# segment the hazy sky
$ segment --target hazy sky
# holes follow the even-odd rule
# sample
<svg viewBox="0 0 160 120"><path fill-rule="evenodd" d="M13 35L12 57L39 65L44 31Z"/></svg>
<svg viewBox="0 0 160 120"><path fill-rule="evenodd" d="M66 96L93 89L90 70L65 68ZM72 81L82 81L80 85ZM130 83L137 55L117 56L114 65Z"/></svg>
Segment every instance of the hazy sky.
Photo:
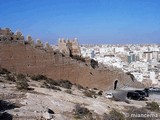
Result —
<svg viewBox="0 0 160 120"><path fill-rule="evenodd" d="M49 43L56 44L59 37L68 38L73 38L78 37L80 44L94 44L98 43L102 44L104 43L108 44L113 43L113 44L118 43L122 44L127 43L160 43L160 0L0 0L0 28L10 27L14 31L19 30L25 35L30 34L34 38L40 38L43 42L49 41Z"/></svg>

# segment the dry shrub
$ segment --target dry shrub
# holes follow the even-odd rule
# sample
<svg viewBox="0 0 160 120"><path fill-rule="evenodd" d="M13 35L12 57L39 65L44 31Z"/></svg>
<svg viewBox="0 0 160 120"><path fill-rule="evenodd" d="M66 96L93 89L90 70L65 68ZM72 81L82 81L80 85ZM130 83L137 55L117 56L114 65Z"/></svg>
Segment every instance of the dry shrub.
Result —
<svg viewBox="0 0 160 120"><path fill-rule="evenodd" d="M7 69L3 68L0 67L0 74L9 74L10 73Z"/></svg>
<svg viewBox="0 0 160 120"><path fill-rule="evenodd" d="M68 89L64 91L67 92L65 93L72 94L72 91Z"/></svg>
<svg viewBox="0 0 160 120"><path fill-rule="evenodd" d="M16 82L15 76L10 74L6 74L6 80L14 82Z"/></svg>
<svg viewBox="0 0 160 120"><path fill-rule="evenodd" d="M102 96L103 95L103 91L101 89L98 93L98 95Z"/></svg>
<svg viewBox="0 0 160 120"><path fill-rule="evenodd" d="M125 120L125 118L124 114L114 109L113 109L108 113L110 114L106 114L106 112L103 116L103 120Z"/></svg>
<svg viewBox="0 0 160 120"><path fill-rule="evenodd" d="M87 108L83 107L79 104L76 104L75 107L75 109L73 109L74 114L74 118L79 119L83 119L84 117L88 120L92 120L93 118L92 119L92 114Z"/></svg>
<svg viewBox="0 0 160 120"><path fill-rule="evenodd" d="M73 85L70 81L66 80L56 80L48 79L46 82L51 85L59 86L64 88L71 89L72 85Z"/></svg>
<svg viewBox="0 0 160 120"><path fill-rule="evenodd" d="M43 86L42 84L41 87L51 89L60 91L62 90L58 87L53 85L46 82L43 82Z"/></svg>
<svg viewBox="0 0 160 120"><path fill-rule="evenodd" d="M17 76L16 85L17 89L22 90L27 90L29 86L27 82L26 76L22 74L18 74Z"/></svg>
<svg viewBox="0 0 160 120"><path fill-rule="evenodd" d="M41 80L47 80L48 78L46 76L42 75L34 75L30 77L32 78L31 79L36 81Z"/></svg>
<svg viewBox="0 0 160 120"><path fill-rule="evenodd" d="M94 92L96 91L86 90L82 93L87 97L92 97L90 98L96 97L97 94Z"/></svg>
<svg viewBox="0 0 160 120"><path fill-rule="evenodd" d="M144 108L138 108L131 106L133 107L129 107L128 111L127 109L127 113L128 117L127 115L126 120L152 120L152 118L150 117L144 117L142 116L148 113L146 109ZM139 116L137 115L143 115L141 116L137 117Z"/></svg>
<svg viewBox="0 0 160 120"><path fill-rule="evenodd" d="M159 106L157 102L146 102L147 106L146 104L146 108L152 111L159 111L160 110Z"/></svg>

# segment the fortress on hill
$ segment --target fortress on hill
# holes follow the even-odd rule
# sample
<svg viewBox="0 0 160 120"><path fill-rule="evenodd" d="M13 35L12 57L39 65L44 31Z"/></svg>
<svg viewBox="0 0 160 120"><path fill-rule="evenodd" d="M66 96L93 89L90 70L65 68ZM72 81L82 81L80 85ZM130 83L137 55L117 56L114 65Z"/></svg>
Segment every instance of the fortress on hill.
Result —
<svg viewBox="0 0 160 120"><path fill-rule="evenodd" d="M37 39L36 43L34 43L34 40L30 37L32 36L27 36L25 40L25 38L21 32L15 32L17 33L12 32L9 28L3 29L0 28L0 67L8 69L8 70L17 74L20 73L30 75L30 76L39 74L46 75L46 76L55 80L59 80L61 79L66 80L70 80L72 83L79 84L85 87L104 89L112 89L115 81L116 80L120 81L118 83L119 87L128 86L132 86L137 87L141 84L136 81L132 81L131 77L121 71L105 69L101 68L92 68L91 65L83 61L76 59L72 59L74 58L70 56L80 56L81 54L79 45L77 39L71 40L58 39L58 51L53 49L54 48L47 43L43 44L40 39Z"/></svg>

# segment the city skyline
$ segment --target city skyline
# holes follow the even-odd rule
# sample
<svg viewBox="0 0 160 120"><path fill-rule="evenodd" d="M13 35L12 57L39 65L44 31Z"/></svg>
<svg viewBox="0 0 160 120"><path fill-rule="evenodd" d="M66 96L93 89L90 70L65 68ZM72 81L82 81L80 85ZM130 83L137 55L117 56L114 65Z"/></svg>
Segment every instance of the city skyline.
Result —
<svg viewBox="0 0 160 120"><path fill-rule="evenodd" d="M67 38L71 39L75 37L79 39L80 44L127 44L160 43L160 11L159 4L160 6L160 1L156 0L133 0L135 1L127 0L96 0L92 1L88 0L81 0L77 1L71 0L58 0L50 1L52 0L45 1L39 0L38 2L35 0L34 1L28 0L18 1L14 0L10 1L0 1L0 12L2 17L0 19L0 28L8 27L15 31L18 29L24 33L24 36L31 35L34 39L39 38L44 42L48 42L52 44L57 44L58 38Z"/></svg>

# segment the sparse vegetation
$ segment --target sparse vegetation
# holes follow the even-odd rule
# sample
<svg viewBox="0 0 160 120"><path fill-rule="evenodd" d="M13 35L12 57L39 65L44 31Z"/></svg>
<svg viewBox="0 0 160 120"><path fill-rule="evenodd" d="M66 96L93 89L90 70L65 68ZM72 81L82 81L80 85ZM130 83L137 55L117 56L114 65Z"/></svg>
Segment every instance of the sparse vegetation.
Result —
<svg viewBox="0 0 160 120"><path fill-rule="evenodd" d="M96 95L95 91L87 90L86 89L83 93L85 96L93 98L94 97L96 97L97 93Z"/></svg>
<svg viewBox="0 0 160 120"><path fill-rule="evenodd" d="M31 79L36 81L41 80L47 80L48 78L46 76L42 75L38 75L40 74L31 76Z"/></svg>
<svg viewBox="0 0 160 120"><path fill-rule="evenodd" d="M61 89L60 88L53 85L49 83L45 82L44 82L42 86L41 84L41 87L51 89L61 91Z"/></svg>
<svg viewBox="0 0 160 120"><path fill-rule="evenodd" d="M87 108L83 107L79 104L76 104L75 107L75 109L73 109L74 115L76 119L81 119L85 117L90 118L88 120L92 119L92 114Z"/></svg>
<svg viewBox="0 0 160 120"><path fill-rule="evenodd" d="M48 79L46 82L51 85L59 86L64 88L71 89L72 85L73 85L70 81L66 80L56 80Z"/></svg>
<svg viewBox="0 0 160 120"><path fill-rule="evenodd" d="M104 92L100 90L98 93L99 96L100 94L100 97L103 93Z"/></svg>
<svg viewBox="0 0 160 120"><path fill-rule="evenodd" d="M54 86L50 86L50 89L61 91L62 90L58 87Z"/></svg>
<svg viewBox="0 0 160 120"><path fill-rule="evenodd" d="M116 111L118 110L113 109L108 113L110 114L106 114L106 112L103 116L103 120L125 120L125 117L123 113Z"/></svg>
<svg viewBox="0 0 160 120"><path fill-rule="evenodd" d="M46 87L49 88L50 86L50 88L54 86L59 86L64 88L71 89L71 88L73 84L68 80L55 80L45 77L47 76L41 75L35 75L31 77L31 79L37 81L41 80L45 80L45 83L47 84L43 85L42 86L42 87Z"/></svg>
<svg viewBox="0 0 160 120"><path fill-rule="evenodd" d="M70 81L66 80L59 80L58 82L60 87L67 88L67 89L71 89L72 85L73 85Z"/></svg>
<svg viewBox="0 0 160 120"><path fill-rule="evenodd" d="M6 80L14 82L16 82L15 76L10 74L6 74Z"/></svg>
<svg viewBox="0 0 160 120"><path fill-rule="evenodd" d="M128 114L126 118L126 120L152 120L151 117L146 118L148 117L139 116L141 117L135 117L133 116L139 114L144 115L148 113L146 109L144 108L138 108L131 106L133 107L129 107L127 111L127 115Z"/></svg>
<svg viewBox="0 0 160 120"><path fill-rule="evenodd" d="M28 85L27 81L26 76L22 74L18 74L17 76L16 85L17 89L22 90L27 90L29 85Z"/></svg>
<svg viewBox="0 0 160 120"><path fill-rule="evenodd" d="M72 91L69 89L68 89L64 91L67 92L65 93L72 94Z"/></svg>
<svg viewBox="0 0 160 120"><path fill-rule="evenodd" d="M79 90L85 89L82 85L78 84L75 84L75 85L78 89Z"/></svg>
<svg viewBox="0 0 160 120"><path fill-rule="evenodd" d="M3 68L0 67L0 74L9 74L10 73L7 69Z"/></svg>
<svg viewBox="0 0 160 120"><path fill-rule="evenodd" d="M51 79L47 79L46 82L51 85L59 86L59 83L55 80Z"/></svg>
<svg viewBox="0 0 160 120"><path fill-rule="evenodd" d="M98 88L93 88L94 90L98 90Z"/></svg>
<svg viewBox="0 0 160 120"><path fill-rule="evenodd" d="M146 108L152 111L159 111L160 110L159 105L157 102L146 102L147 106L146 104Z"/></svg>

